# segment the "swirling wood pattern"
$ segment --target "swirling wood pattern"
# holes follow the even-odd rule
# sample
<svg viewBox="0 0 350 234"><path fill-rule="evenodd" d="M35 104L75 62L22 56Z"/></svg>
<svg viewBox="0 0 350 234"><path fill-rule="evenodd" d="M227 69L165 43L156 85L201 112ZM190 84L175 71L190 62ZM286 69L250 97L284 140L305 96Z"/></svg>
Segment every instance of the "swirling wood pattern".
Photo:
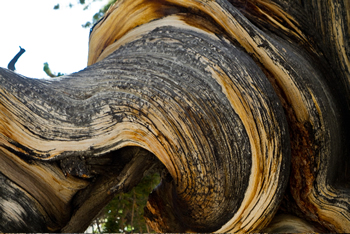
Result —
<svg viewBox="0 0 350 234"><path fill-rule="evenodd" d="M258 0L254 1L233 0L229 1L171 0L119 0L93 28L90 38L89 67L79 72L51 80L40 80L23 77L5 69L0 69L0 167L3 195L0 204L1 215L0 231L48 231L79 232L84 231L96 214L116 193L126 191L135 186L145 173L156 170L162 172L162 183L151 193L145 212L148 224L157 232L214 232L293 231L324 231L347 232L350 226L349 175L348 148L349 86L348 38L349 6L345 1L330 1L326 3ZM306 220L309 224L293 216L279 215L268 225L277 211L296 215ZM31 216L36 222L31 229L23 225ZM316 25L313 31L309 19L315 19ZM15 193L27 198L22 200L13 197ZM298 223L292 229L286 222ZM13 214L11 219L5 212Z"/></svg>

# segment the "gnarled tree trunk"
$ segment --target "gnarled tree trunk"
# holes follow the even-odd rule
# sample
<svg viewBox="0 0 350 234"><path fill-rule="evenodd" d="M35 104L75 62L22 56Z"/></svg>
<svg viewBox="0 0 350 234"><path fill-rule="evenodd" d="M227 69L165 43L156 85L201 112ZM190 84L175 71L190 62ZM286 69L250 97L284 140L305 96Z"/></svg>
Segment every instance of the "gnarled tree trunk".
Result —
<svg viewBox="0 0 350 234"><path fill-rule="evenodd" d="M139 182L146 173L157 171L162 175L162 182L150 195L145 211L145 216L149 225L158 232L245 232L262 231L271 232L350 231L350 171L349 122L350 112L349 37L350 7L347 0L320 1L268 0L175 0L119 0L94 27L90 36L89 67L71 75L48 80L26 78L6 69L0 69L0 232L82 232L116 193L128 191Z"/></svg>

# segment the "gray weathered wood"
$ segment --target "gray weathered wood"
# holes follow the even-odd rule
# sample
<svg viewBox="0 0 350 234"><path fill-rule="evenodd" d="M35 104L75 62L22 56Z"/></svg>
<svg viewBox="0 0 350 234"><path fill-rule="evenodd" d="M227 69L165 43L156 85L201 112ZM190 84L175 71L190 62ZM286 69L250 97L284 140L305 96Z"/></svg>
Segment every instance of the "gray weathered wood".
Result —
<svg viewBox="0 0 350 234"><path fill-rule="evenodd" d="M287 231L348 232L350 225L350 200L348 191L350 182L349 157L349 80L349 4L345 1L335 0L320 3L316 1L258 0L174 1L119 0L94 27L90 37L89 67L74 74L48 80L23 77L6 69L0 69L0 178L3 182L0 186L0 215L0 231L82 232L100 210L116 193L128 191L149 171L159 171L162 175L162 182L150 195L144 214L150 227L159 232L222 232ZM287 222L297 224L292 228Z"/></svg>

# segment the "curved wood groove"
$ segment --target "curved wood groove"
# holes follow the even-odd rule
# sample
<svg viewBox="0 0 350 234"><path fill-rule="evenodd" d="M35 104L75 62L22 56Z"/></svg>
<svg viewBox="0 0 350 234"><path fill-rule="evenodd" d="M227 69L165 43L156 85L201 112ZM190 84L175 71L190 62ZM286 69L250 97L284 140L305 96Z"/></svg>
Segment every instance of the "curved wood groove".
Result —
<svg viewBox="0 0 350 234"><path fill-rule="evenodd" d="M158 232L244 232L285 230L350 232L349 164L347 160L350 151L347 145L349 108L349 31L346 25L349 20L349 4L341 0L322 3L258 0L254 1L232 0L163 0L159 1L119 0L93 29L90 37L89 66L80 72L50 80L37 80L24 77L0 68L0 176L10 188L27 196L27 201L19 203L27 217L33 214L38 220L36 227L42 231L82 232L97 213L116 193L130 190L148 171L155 170L163 172L162 182L150 196L145 212L148 224ZM309 225L294 216L278 215L267 227L280 207L279 212L286 212L308 220ZM9 226L16 231L24 230L21 222L14 219ZM312 32L309 20L316 18L317 25ZM341 177L335 169L338 165L345 172ZM289 221L297 225L295 230L284 224ZM315 12L309 17L306 13L312 6ZM331 18L330 23L323 25L327 17ZM0 202L0 209L6 208L4 202Z"/></svg>

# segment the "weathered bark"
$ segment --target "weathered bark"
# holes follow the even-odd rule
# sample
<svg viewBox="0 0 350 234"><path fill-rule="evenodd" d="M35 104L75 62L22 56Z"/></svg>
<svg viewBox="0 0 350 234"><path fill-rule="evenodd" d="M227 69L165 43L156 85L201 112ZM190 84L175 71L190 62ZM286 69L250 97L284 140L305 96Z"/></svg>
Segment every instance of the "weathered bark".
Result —
<svg viewBox="0 0 350 234"><path fill-rule="evenodd" d="M93 29L90 38L89 66L80 72L49 80L30 79L0 68L0 170L1 174L0 231L71 232L83 232L91 221L116 193L128 191L137 184L145 173L158 170L162 175L162 182L150 195L145 214L148 224L158 232L191 232L314 231L350 232L350 200L349 193L350 175L349 124L347 120L350 116L349 35L349 5L346 1L308 2L258 0L254 1L232 0L201 1L197 0L177 1L121 0L116 3ZM288 223L297 223L292 228Z"/></svg>

